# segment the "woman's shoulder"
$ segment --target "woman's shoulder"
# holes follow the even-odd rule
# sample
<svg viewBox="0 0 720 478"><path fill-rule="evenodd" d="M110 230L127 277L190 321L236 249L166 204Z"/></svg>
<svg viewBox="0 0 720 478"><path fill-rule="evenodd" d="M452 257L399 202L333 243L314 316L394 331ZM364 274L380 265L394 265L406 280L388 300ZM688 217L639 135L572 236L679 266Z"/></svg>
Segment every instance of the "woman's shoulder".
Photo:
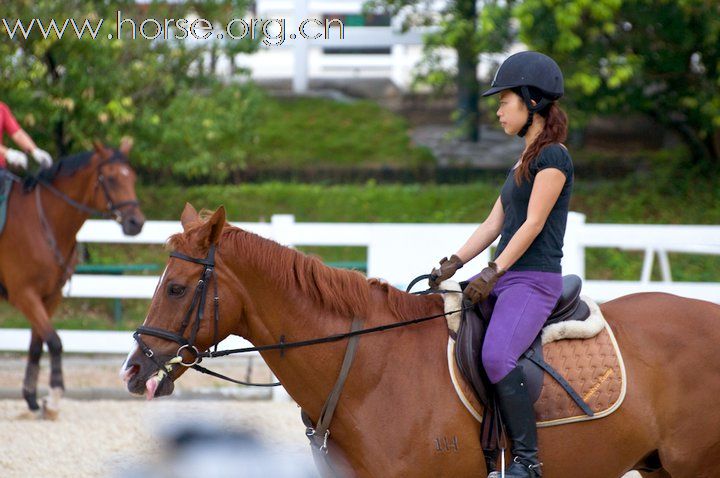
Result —
<svg viewBox="0 0 720 478"><path fill-rule="evenodd" d="M553 167L561 170L568 176L572 176L572 174L574 169L571 156L566 146L561 143L553 143L544 147L540 151L534 165L537 172L548 167Z"/></svg>
<svg viewBox="0 0 720 478"><path fill-rule="evenodd" d="M570 154L568 148L564 144L560 143L552 143L543 147L539 152L539 156L546 155L556 155L565 156L570 158Z"/></svg>

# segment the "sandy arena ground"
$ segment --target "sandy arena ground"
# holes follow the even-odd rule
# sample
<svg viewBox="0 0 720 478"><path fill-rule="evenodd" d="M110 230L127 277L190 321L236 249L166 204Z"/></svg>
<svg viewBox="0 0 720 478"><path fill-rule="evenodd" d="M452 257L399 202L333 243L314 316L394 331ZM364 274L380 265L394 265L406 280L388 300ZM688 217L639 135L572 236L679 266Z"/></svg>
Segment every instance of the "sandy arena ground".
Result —
<svg viewBox="0 0 720 478"><path fill-rule="evenodd" d="M266 443L310 460L310 452L299 415L299 408L293 403L274 403L269 401L201 400L185 401L162 399L149 402L139 399L135 401L94 400L90 401L64 400L58 421L29 420L18 418L27 411L23 400L0 400L0 475L6 478L23 477L114 477L141 463L146 463L157 457L161 450L158 432L172 424L193 422L198 417L210 417L224 429L253 431Z"/></svg>
<svg viewBox="0 0 720 478"><path fill-rule="evenodd" d="M23 418L28 412L20 393L25 363L24 354L0 354L0 478L86 477L137 478L135 471L139 465L146 465L163 458L163 436L173 425L197 423L198 417L207 417L204 422L226 431L248 431L263 442L268 448L303 465L312 467L309 448L300 417L300 410L294 402L271 402L268 389L247 390L189 370L176 384L176 396L149 401L132 397L126 392L117 372L124 357L108 356L64 356L64 367L67 396L62 402L58 421L45 421ZM263 364L231 359L212 362L212 369L243 379L249 374L254 381L267 382L272 378ZM46 390L49 364L44 356L39 383L41 392ZM639 473L628 473L624 478L640 478Z"/></svg>
<svg viewBox="0 0 720 478"><path fill-rule="evenodd" d="M131 396L118 376L118 370L125 357L110 355L65 355L63 363L67 398L62 400L60 416L56 422L25 419L27 408L20 394L26 359L24 354L0 354L0 478L28 477L119 477L130 468L157 458L161 452L161 435L173 425L193 423L200 417L206 417L209 423L227 431L249 431L274 448L311 461L308 443L300 417L300 410L294 402L271 402L269 389L240 387L190 370L177 382L175 396L151 401ZM260 359L227 358L205 364L210 368L240 379L266 383L273 378ZM44 353L39 380L40 398L47 393L49 363Z"/></svg>

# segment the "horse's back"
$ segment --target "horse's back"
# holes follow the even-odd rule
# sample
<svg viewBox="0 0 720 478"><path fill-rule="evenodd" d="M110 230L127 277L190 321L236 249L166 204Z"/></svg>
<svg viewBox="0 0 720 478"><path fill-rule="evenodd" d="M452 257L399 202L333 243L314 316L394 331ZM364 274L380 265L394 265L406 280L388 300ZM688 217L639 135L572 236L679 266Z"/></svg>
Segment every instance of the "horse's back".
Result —
<svg viewBox="0 0 720 478"><path fill-rule="evenodd" d="M720 305L706 301L657 292L647 292L627 295L604 303L600 306L604 316L617 335L619 343L624 354L637 355L646 363L669 369L676 363L680 365L693 363L697 366L715 366L720 371L720 355L713 352L720 343Z"/></svg>
<svg viewBox="0 0 720 478"><path fill-rule="evenodd" d="M600 308L611 326L626 327L638 326L642 328L644 332L651 333L655 330L660 332L678 329L686 329L690 332L708 332L715 336L720 337L720 305L708 301L684 297L672 294L660 292L643 292L626 295L601 304Z"/></svg>
<svg viewBox="0 0 720 478"><path fill-rule="evenodd" d="M633 395L647 406L653 408L653 425L658 437L660 455L664 462L689 466L681 457L693 450L702 449L720 453L720 410L713 405L720 394L720 355L716 352L720 344L720 305L706 301L669 294L649 292L627 295L602 304L601 309L617 338L628 370L628 396Z"/></svg>

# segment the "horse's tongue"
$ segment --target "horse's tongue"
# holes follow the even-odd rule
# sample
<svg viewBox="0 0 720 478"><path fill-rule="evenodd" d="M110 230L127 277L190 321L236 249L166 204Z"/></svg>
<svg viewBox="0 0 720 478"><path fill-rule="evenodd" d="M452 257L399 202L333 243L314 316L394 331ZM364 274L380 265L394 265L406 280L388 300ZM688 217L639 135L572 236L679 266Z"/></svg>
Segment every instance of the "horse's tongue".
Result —
<svg viewBox="0 0 720 478"><path fill-rule="evenodd" d="M157 389L159 384L159 380L157 376L151 376L146 382L146 397L148 401L154 398Z"/></svg>

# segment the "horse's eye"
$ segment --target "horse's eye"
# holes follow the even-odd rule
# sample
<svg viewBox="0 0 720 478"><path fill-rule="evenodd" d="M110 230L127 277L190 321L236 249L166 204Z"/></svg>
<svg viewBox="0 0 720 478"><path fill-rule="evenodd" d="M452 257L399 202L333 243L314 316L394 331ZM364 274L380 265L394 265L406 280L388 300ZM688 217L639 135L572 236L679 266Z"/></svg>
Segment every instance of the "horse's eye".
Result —
<svg viewBox="0 0 720 478"><path fill-rule="evenodd" d="M167 289L168 293L169 296L178 297L184 295L186 289L185 286L184 286L177 284L171 284L173 283L169 284Z"/></svg>

